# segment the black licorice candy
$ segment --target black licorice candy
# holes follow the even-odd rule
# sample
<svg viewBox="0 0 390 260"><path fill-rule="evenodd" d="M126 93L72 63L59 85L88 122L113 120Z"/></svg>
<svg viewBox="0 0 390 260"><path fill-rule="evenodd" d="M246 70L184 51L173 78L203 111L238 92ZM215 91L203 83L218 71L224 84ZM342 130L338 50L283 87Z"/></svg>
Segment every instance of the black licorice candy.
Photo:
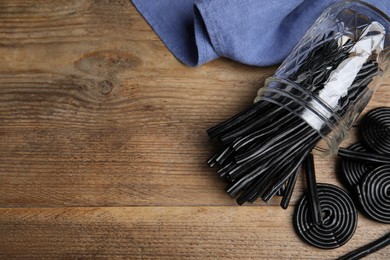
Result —
<svg viewBox="0 0 390 260"><path fill-rule="evenodd" d="M377 221L388 224L390 223L390 154L388 154L390 141L390 108L382 107L369 111L363 118L359 129L361 134L360 136L363 142L354 144L347 149L339 148L339 155L342 159L341 166L341 172L343 177L349 185L348 185L356 194L357 199L365 215Z"/></svg>
<svg viewBox="0 0 390 260"><path fill-rule="evenodd" d="M343 157L341 161L341 167L342 177L344 181L348 186L350 188L354 188L359 182L363 176L376 167L375 165L366 161L362 160L358 160L346 157ZM363 152L367 152L367 149L360 143L355 143L348 147L348 150L352 151Z"/></svg>
<svg viewBox="0 0 390 260"><path fill-rule="evenodd" d="M210 167L219 167L218 173L220 177L229 182L230 186L227 191L232 197L236 197L237 203L241 205L246 202L252 202L259 198L267 202L278 193L283 195L281 206L287 208L296 180L299 167L304 159L322 138L319 132L290 110L300 110L299 106L295 107L294 102L290 102L286 97L281 96L279 100L286 100L283 107L273 102L267 101L266 97L232 118L208 130L209 137L219 139L222 146L221 150L209 159L208 163ZM318 93L322 91L335 70L350 57L354 43L350 40L340 46L338 40L328 40L324 35L323 43L319 44L308 53L305 61L300 63L291 78L292 82L298 85L307 92ZM345 114L351 101L356 101L367 88L367 85L378 72L378 64L373 60L368 60L359 70L353 80L347 96L339 101L337 114L341 116ZM329 124L334 124L332 117L329 117ZM322 129L321 132L332 131L329 129ZM283 186L285 191L280 191Z"/></svg>
<svg viewBox="0 0 390 260"><path fill-rule="evenodd" d="M319 248L328 249L339 247L346 243L353 235L355 231L357 223L357 215L355 206L347 193L339 187L328 184L321 184L317 185L315 175L315 168L313 155L309 154L304 161L303 165L303 169L306 174L307 186L307 191L299 201L294 213L293 220L295 230L304 241L311 245Z"/></svg>
<svg viewBox="0 0 390 260"><path fill-rule="evenodd" d="M294 226L296 231L303 240L309 244L318 248L327 249L331 249L339 247L348 242L353 235L356 229L358 216L356 208L351 198L345 191L338 187L330 184L318 184L317 186L319 202L320 203L323 216L323 221L319 224L313 223L310 212L310 207L307 195L304 195L300 200L296 206L293 220Z"/></svg>
<svg viewBox="0 0 390 260"><path fill-rule="evenodd" d="M383 155L381 154L377 154L369 152L354 151L342 148L340 148L338 154L341 157L346 157L351 159L358 160L371 163L380 164L390 164L390 154Z"/></svg>
<svg viewBox="0 0 390 260"><path fill-rule="evenodd" d="M316 180L315 173L314 158L312 154L310 153L306 158L303 163L303 168L306 174L307 188L307 192L309 207L311 214L312 222L316 224L321 224L323 221L321 206L318 195L317 185Z"/></svg>
<svg viewBox="0 0 390 260"><path fill-rule="evenodd" d="M362 140L366 146L377 153L382 154L386 154L390 155L390 107L381 107L372 110L364 117L361 123L360 131Z"/></svg>
<svg viewBox="0 0 390 260"><path fill-rule="evenodd" d="M390 232L382 237L368 244L349 253L337 259L340 260L355 260L360 259L385 247L389 245L390 245Z"/></svg>
<svg viewBox="0 0 390 260"><path fill-rule="evenodd" d="M358 195L359 201L365 213L372 218L380 222L390 224L390 165L384 165L374 169L362 178L362 179L356 187Z"/></svg>

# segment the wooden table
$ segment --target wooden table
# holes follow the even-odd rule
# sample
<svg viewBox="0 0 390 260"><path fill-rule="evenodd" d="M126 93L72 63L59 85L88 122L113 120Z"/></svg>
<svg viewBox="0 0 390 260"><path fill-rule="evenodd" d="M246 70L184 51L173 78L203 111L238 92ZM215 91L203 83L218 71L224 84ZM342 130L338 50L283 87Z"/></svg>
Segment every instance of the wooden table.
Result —
<svg viewBox="0 0 390 260"><path fill-rule="evenodd" d="M4 259L22 257L29 258L92 258L96 257L141 259L145 258L172 259L196 258L277 259L332 259L360 246L390 231L390 227L370 220L360 214L356 234L344 247L333 250L320 250L307 245L298 238L293 229L292 220L293 206L302 193L302 179L297 185L289 210L282 210L275 199L267 206L260 202L240 207L225 192L226 184L204 163L214 149L205 132L208 128L240 111L251 103L258 88L262 86L264 79L274 72L275 68L256 68L221 59L199 68L188 68L175 59L128 0L60 0L56 1L0 0L0 237L0 256ZM317 158L317 181L341 185L335 176L335 158ZM368 108L389 105L390 88L379 90ZM390 247L372 255L367 259L383 259L390 254Z"/></svg>

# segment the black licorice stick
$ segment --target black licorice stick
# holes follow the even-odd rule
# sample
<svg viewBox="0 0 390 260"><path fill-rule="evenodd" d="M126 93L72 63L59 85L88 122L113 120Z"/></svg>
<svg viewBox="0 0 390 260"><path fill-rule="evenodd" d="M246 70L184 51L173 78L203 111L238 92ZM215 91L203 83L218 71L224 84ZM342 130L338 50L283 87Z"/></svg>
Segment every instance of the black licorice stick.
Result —
<svg viewBox="0 0 390 260"><path fill-rule="evenodd" d="M374 241L345 255L337 259L340 260L354 260L359 259L377 251L389 245L390 245L390 233L389 233L384 236Z"/></svg>
<svg viewBox="0 0 390 260"><path fill-rule="evenodd" d="M287 209L290 202L295 185L300 172L298 169L290 178L288 181L287 185L282 198L280 205L283 209Z"/></svg>
<svg viewBox="0 0 390 260"><path fill-rule="evenodd" d="M355 188L358 184L364 175L371 171L379 165L373 164L363 160L357 160L351 159L347 157L342 157L341 164L341 174L344 181L348 186L350 188ZM367 152L367 150L362 143L354 143L346 149L353 151L363 152Z"/></svg>
<svg viewBox="0 0 390 260"><path fill-rule="evenodd" d="M390 155L383 155L366 152L353 151L348 149L340 148L338 152L338 155L345 158L357 160L362 160L367 162L385 164L390 164Z"/></svg>
<svg viewBox="0 0 390 260"><path fill-rule="evenodd" d="M314 223L319 224L323 223L321 207L318 195L315 173L314 159L312 154L310 153L306 158L304 161L304 165L303 166L305 170L307 183L308 195L308 199L312 218Z"/></svg>

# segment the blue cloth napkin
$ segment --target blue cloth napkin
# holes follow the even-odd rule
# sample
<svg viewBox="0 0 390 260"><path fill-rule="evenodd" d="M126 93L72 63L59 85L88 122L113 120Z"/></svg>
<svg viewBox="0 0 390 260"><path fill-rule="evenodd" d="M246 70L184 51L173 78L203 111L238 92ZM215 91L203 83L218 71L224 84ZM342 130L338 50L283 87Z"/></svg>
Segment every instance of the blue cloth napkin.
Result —
<svg viewBox="0 0 390 260"><path fill-rule="evenodd" d="M198 66L222 56L246 64L260 66L273 65L282 62L299 40L322 12L328 6L338 0L193 0L132 0L133 3L173 54L183 63L190 66ZM388 15L390 14L390 0L365 0L378 8Z"/></svg>

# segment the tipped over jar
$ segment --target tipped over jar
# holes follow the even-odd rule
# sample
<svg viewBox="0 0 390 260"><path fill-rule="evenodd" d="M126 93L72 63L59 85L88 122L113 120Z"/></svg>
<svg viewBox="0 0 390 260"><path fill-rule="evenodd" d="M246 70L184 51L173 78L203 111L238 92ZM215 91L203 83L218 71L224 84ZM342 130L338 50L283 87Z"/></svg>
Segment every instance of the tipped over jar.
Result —
<svg viewBox="0 0 390 260"><path fill-rule="evenodd" d="M320 135L322 140L316 145L316 150L326 154L336 154L340 143L344 140L356 119L366 106L379 85L390 85L389 79L390 69L390 20L388 16L369 4L359 1L342 1L333 5L323 13L285 60L272 77L267 79L265 87L259 90L255 102L261 101L267 101L283 107L301 118L316 132Z"/></svg>

